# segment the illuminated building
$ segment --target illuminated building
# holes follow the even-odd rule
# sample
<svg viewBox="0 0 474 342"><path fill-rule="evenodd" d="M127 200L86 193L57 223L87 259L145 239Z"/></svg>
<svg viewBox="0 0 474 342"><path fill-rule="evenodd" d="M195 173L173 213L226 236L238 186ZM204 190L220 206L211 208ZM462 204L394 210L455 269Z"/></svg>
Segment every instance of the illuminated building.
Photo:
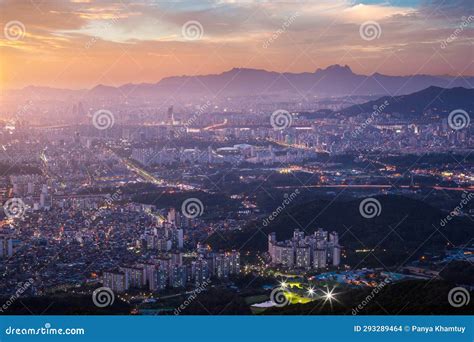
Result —
<svg viewBox="0 0 474 342"><path fill-rule="evenodd" d="M119 293L124 292L129 289L129 285L126 274L124 272L114 271L105 271L103 274L103 284L105 287L109 287L113 292Z"/></svg>
<svg viewBox="0 0 474 342"><path fill-rule="evenodd" d="M326 268L329 260L333 266L339 266L340 262L341 248L339 241L338 234L335 232L329 233L319 228L314 234L307 236L301 231L295 229L292 240L282 241L277 241L275 233L268 234L268 252L270 256L272 265L279 265L288 268L308 269L315 268Z"/></svg>

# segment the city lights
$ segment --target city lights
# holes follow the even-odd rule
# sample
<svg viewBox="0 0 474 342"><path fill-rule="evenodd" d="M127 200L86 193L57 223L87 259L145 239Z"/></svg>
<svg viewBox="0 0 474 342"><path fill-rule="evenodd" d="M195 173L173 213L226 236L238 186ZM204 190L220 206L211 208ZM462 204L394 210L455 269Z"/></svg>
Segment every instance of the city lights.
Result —
<svg viewBox="0 0 474 342"><path fill-rule="evenodd" d="M344 315L361 304L356 314L471 314L474 247L474 71L472 61L472 0L444 1L383 1L219 1L119 1L115 0L17 1L0 1L2 15L0 137L0 309L27 279L35 279L17 302L0 312L13 315L34 312L54 315L65 308L77 314L162 316L174 313L189 315ZM116 302L104 311L91 297L97 288L106 288ZM448 286L466 287L463 291L450 300ZM419 308L421 294L426 308ZM270 335L261 340L279 340Z"/></svg>

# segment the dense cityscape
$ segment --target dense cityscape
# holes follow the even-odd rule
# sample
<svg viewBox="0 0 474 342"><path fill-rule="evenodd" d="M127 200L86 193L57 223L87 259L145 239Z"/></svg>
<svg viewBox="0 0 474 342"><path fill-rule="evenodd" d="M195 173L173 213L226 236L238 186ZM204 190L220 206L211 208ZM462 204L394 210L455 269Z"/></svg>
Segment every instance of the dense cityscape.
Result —
<svg viewBox="0 0 474 342"><path fill-rule="evenodd" d="M292 210L306 200L338 198L342 200L374 198L379 215L382 208L374 195L392 196L401 195L420 201L428 197L445 212L464 198L467 204L455 212L456 219L474 217L470 203L474 168L468 153L474 142L470 127L455 130L442 113L429 110L413 117L384 112L390 106L386 101L374 111L344 116L352 107L342 103L335 109L339 114L329 118L321 112L303 112L276 110L270 115L223 111L209 100L179 113L171 106L142 118L142 124L134 123L133 111L127 107L95 110L81 102L48 111L64 113L48 125L15 120L16 112L6 112L12 119L4 123L1 139L3 150L2 201L4 205L0 247L2 274L7 281L1 284L1 295L12 296L27 279L34 280L25 293L34 296L53 296L62 293L88 294L101 284L130 304L134 313L149 312L160 299L182 295L207 283L226 291L242 291L239 279L251 275L265 279L263 287L254 291L258 294L265 293L265 288L290 276L317 293L330 283L345 287L375 287L388 276L394 282L407 278L434 279L444 267L445 260L470 261L474 246L467 239L457 244L447 237L448 245L441 248L426 246L402 263L370 262L363 257L376 251L377 245L356 248L344 242L348 234L329 226L321 227L317 218L307 227L296 220L283 229L293 237L285 242L274 232L260 229L274 227L280 216L292 216ZM229 236L249 229L248 224L256 222L253 234L268 234L268 245L262 249L228 243ZM24 114L41 110L32 104ZM432 162L416 162L430 155ZM427 252L432 260L421 262ZM463 164L456 160L467 153ZM166 311L160 303L156 312ZM263 304L253 303L253 310ZM281 118L285 126L277 126Z"/></svg>

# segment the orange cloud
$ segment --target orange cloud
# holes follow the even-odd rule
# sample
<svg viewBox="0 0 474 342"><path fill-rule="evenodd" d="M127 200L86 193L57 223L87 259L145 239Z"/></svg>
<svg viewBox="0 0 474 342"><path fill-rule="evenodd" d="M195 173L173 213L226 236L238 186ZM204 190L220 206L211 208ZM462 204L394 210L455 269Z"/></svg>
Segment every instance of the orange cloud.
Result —
<svg viewBox="0 0 474 342"><path fill-rule="evenodd" d="M429 10L385 5L356 5L344 0L323 0L316 3L286 3L235 2L221 1L209 4L157 3L70 1L21 2L9 1L0 3L1 27L14 20L24 23L25 31L22 39L12 40L2 35L0 42L0 50L2 62L2 87L15 88L32 84L71 88L91 87L99 83L118 85L126 83L155 82L166 76L187 74L191 75L221 72L236 67L262 68L268 70L296 72L309 71L335 63L350 65L355 72L366 73L409 74L422 72L434 74L474 74L472 63L472 48L468 41L473 29L468 27L447 49L440 49L440 42L451 34L462 19L445 12L443 17L428 18ZM370 41L362 40L359 31L360 24L366 20L377 21L381 28L380 37ZM198 21L202 27L201 39L194 41L183 36L182 27L187 21Z"/></svg>

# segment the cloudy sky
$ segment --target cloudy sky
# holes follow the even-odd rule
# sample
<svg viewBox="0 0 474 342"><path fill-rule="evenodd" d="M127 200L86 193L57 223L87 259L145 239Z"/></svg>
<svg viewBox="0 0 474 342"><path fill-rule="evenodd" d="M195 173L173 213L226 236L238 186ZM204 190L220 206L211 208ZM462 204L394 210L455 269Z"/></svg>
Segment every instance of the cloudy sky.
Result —
<svg viewBox="0 0 474 342"><path fill-rule="evenodd" d="M0 87L5 88L16 88L32 85L71 88L89 88L98 84L117 85L128 83L155 82L166 76L219 73L235 67L255 68L281 72L311 72L332 64L348 64L355 73L370 74L376 72L393 75L426 74L474 75L473 57L474 27L474 2L470 0L421 0L365 1L343 0L293 1L241 1L237 0L165 2L161 1L27 0L0 1L0 22L2 29L0 40Z"/></svg>

